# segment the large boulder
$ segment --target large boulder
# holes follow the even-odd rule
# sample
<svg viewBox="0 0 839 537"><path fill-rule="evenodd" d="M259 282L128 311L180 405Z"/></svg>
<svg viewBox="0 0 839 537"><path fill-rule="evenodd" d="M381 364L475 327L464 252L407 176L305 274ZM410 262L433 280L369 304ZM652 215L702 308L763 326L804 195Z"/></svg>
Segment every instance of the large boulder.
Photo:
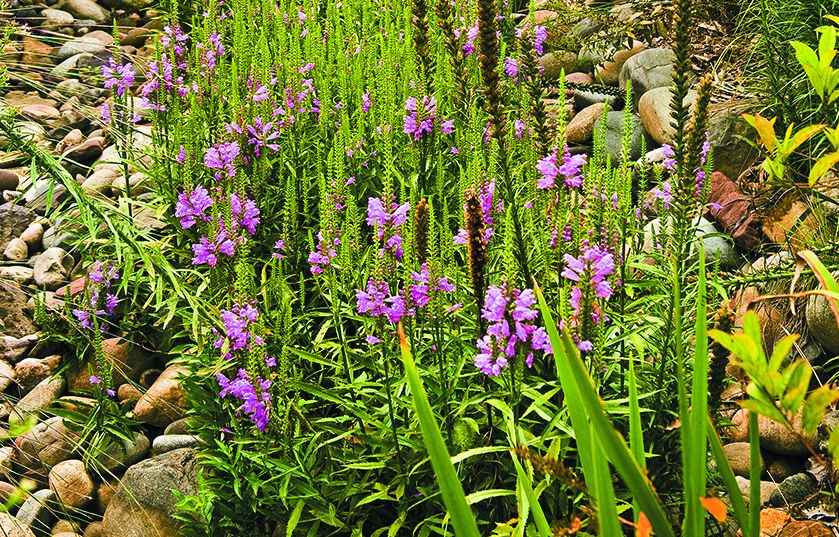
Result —
<svg viewBox="0 0 839 537"><path fill-rule="evenodd" d="M806 310L806 319L808 328L811 334L827 353L833 357L839 355L839 321L836 317L828 299L826 297L818 295L813 295L808 298ZM834 272L833 277L839 279L839 272Z"/></svg>
<svg viewBox="0 0 839 537"><path fill-rule="evenodd" d="M60 504L75 508L81 508L91 501L95 488L93 481L86 471L84 463L80 460L73 459L61 462L52 468L49 473L49 487L55 494Z"/></svg>
<svg viewBox="0 0 839 537"><path fill-rule="evenodd" d="M662 87L668 87L672 85L673 63L675 56L672 50L665 48L652 48L640 52L627 59L620 72L619 79L619 86L624 89L628 80L632 86L634 103L638 103L642 95L652 89Z"/></svg>
<svg viewBox="0 0 839 537"><path fill-rule="evenodd" d="M112 386L118 386L129 381L138 382L141 373L150 367L154 358L151 353L123 338L108 338L103 341L102 346L105 358L112 367ZM85 362L79 365L70 367L65 373L70 391L90 391L91 387L89 381L90 375L94 373L101 376L92 363Z"/></svg>
<svg viewBox="0 0 839 537"><path fill-rule="evenodd" d="M185 415L187 408L187 402L183 388L178 377L187 375L188 371L186 367L174 364L163 371L143 396L137 403L134 410L134 417L141 422L158 427L164 427Z"/></svg>
<svg viewBox="0 0 839 537"><path fill-rule="evenodd" d="M638 110L641 121L646 131L654 141L660 144L671 143L676 131L673 125L673 118L671 109L672 93L672 87L666 86L649 90L639 98ZM690 90L682 102L687 106L692 107L697 97L697 91Z"/></svg>
<svg viewBox="0 0 839 537"><path fill-rule="evenodd" d="M20 450L19 461L21 465L28 468L37 466L52 467L69 458L72 452L80 438L80 432L69 428L65 425L63 419L59 417L52 417L43 422L36 425L30 430L16 439L15 443Z"/></svg>
<svg viewBox="0 0 839 537"><path fill-rule="evenodd" d="M622 150L625 114L623 111L607 112L604 139L605 155L611 158L612 166L617 166L620 162ZM646 137L640 118L636 114L632 114L630 122L631 133L629 140L629 160L634 161L640 157L643 142ZM594 124L593 130L595 138L599 136L603 121L602 117L598 117ZM650 146L651 142L647 139L646 146Z"/></svg>
<svg viewBox="0 0 839 537"><path fill-rule="evenodd" d="M34 278L37 285L55 289L65 282L74 263L73 257L61 248L53 247L46 250L35 258L34 269Z"/></svg>
<svg viewBox="0 0 839 537"><path fill-rule="evenodd" d="M731 100L723 103L709 105L709 124L708 129L710 141L713 148L714 168L736 181L744 171L753 165L759 154L757 150L745 140L754 139L756 134L742 118L742 114L748 112L750 103L742 101Z"/></svg>
<svg viewBox="0 0 839 537"><path fill-rule="evenodd" d="M758 250L765 238L762 229L760 220L749 197L741 191L737 184L721 172L717 171L711 175L711 182L709 196L710 213L739 247L752 251Z"/></svg>
<svg viewBox="0 0 839 537"><path fill-rule="evenodd" d="M175 537L179 535L180 523L172 517L178 501L172 491L176 490L185 495L195 494L197 490L198 463L195 449L185 448L172 451L136 464L127 470L115 495L109 503L104 515L101 536L106 537L146 537L151 534L160 537Z"/></svg>
<svg viewBox="0 0 839 537"><path fill-rule="evenodd" d="M40 382L15 405L14 409L9 417L9 422L12 426L24 423L30 416L36 415L51 405L51 403L61 396L66 388L66 383L63 377L55 377L45 379Z"/></svg>

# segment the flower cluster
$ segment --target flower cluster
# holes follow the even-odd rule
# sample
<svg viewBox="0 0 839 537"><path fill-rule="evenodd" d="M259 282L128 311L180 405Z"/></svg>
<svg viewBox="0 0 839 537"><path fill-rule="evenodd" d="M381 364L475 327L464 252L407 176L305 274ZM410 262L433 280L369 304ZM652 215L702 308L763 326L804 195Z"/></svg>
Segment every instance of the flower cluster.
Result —
<svg viewBox="0 0 839 537"><path fill-rule="evenodd" d="M108 65L102 65L102 71L105 79L104 86L107 89L116 88L117 97L121 97L130 91L131 86L135 79L136 74L131 63L127 63L118 65L113 58L110 58Z"/></svg>
<svg viewBox="0 0 839 537"><path fill-rule="evenodd" d="M582 188L583 180L582 168L586 162L586 154L581 154L571 155L570 151L567 144L564 149L561 166L557 167L558 148L554 147L553 151L544 158L538 161L536 168L541 176L537 181L537 188L542 189L549 189L555 186L557 176L561 174L564 179L564 185L570 188Z"/></svg>
<svg viewBox="0 0 839 537"><path fill-rule="evenodd" d="M411 277L412 283L410 291L411 302L419 308L423 308L427 305L431 298L431 294L436 292L449 293L454 292L457 288L445 277L434 278L429 272L427 264L423 264L419 272L414 271Z"/></svg>
<svg viewBox="0 0 839 537"><path fill-rule="evenodd" d="M212 218L204 213L213 205L213 201L206 189L199 185L193 188L190 192L184 191L179 194L175 209L175 217L180 219L180 224L183 229L187 229L195 225L198 219L206 222Z"/></svg>
<svg viewBox="0 0 839 537"><path fill-rule="evenodd" d="M242 402L239 412L245 413L255 425L260 432L264 432L267 428L270 420L271 396L268 391L272 381L256 377L254 383L247 372L240 368L236 377L229 379L221 372L216 375L217 382L221 390L219 394L221 398L226 398L229 394Z"/></svg>
<svg viewBox="0 0 839 537"><path fill-rule="evenodd" d="M250 350L253 344L264 345L264 340L254 331L254 326L258 319L259 313L256 307L256 301L249 303L235 303L230 310L221 310L221 319L224 330L223 335L213 328L213 332L217 337L213 347L221 349L227 343L228 349L223 358L230 361L233 352L245 349Z"/></svg>
<svg viewBox="0 0 839 537"><path fill-rule="evenodd" d="M589 313L591 320L595 325L608 321L608 317L602 310L602 306L595 299L609 300L613 292L609 277L614 273L615 265L614 256L609 250L598 245L589 245L584 243L583 252L577 257L565 253L564 260L566 265L562 273L563 277L575 283L571 289L569 302L573 310L572 326L577 327L587 319L581 319L585 312ZM594 348L590 341L577 337L578 341L577 345L580 350L586 352Z"/></svg>
<svg viewBox="0 0 839 537"><path fill-rule="evenodd" d="M112 289L121 276L115 267L110 264L106 266L97 260L92 266L88 274L88 279L90 283L90 295L88 303L82 307L71 310L74 316L83 328L89 330L93 328L95 317L112 316L119 301ZM104 326L99 329L104 331Z"/></svg>
<svg viewBox="0 0 839 537"><path fill-rule="evenodd" d="M222 177L221 171L225 172L229 178L235 177L236 172L234 162L240 152L240 148L237 141L221 143L207 149L204 156L204 164L210 169L222 170L215 173L215 178L220 181Z"/></svg>
<svg viewBox="0 0 839 537"><path fill-rule="evenodd" d="M408 309L403 290L401 290L390 296L388 282L369 277L365 290L356 289L357 309L358 313L366 313L373 317L385 316L391 323L398 323L406 314L410 316L414 314L416 310Z"/></svg>
<svg viewBox="0 0 839 537"><path fill-rule="evenodd" d="M414 141L418 141L422 139L424 135L429 134L430 135L433 131L436 118L436 97L430 96L423 96L421 107L418 100L414 97L408 97L406 101L405 108L407 113L403 118L404 123L403 130L406 134L411 135ZM441 132L447 134L453 132L454 126L454 120L446 120L441 118L439 128Z"/></svg>
<svg viewBox="0 0 839 537"><path fill-rule="evenodd" d="M547 333L543 327L537 327L534 323L539 313L534 309L535 297L531 289L518 290L511 287L506 281L499 286L492 286L487 289L484 306L482 310L482 317L491 323L487 329L487 333L475 343L479 352L474 361L476 367L489 376L498 376L520 350L527 350L525 362L530 368L533 360L533 351L540 351L550 354L552 351Z"/></svg>
<svg viewBox="0 0 839 537"><path fill-rule="evenodd" d="M341 234L340 230L334 231L330 229L326 233L322 230L317 233L318 243L315 251L309 253L308 260L311 266L311 270L312 274L321 274L325 268L331 266L331 260L338 255L337 248L341 242L340 236Z"/></svg>
<svg viewBox="0 0 839 537"><path fill-rule="evenodd" d="M218 227L214 236L201 236L198 243L192 245L193 257L192 263L196 265L203 264L214 266L218 263L218 255L234 256L236 246L245 242L247 237L239 233L243 229L253 236L260 221L260 211L253 199L243 198L232 192L228 198L230 205L232 218L229 223L225 223L219 208L217 212ZM185 229L189 228L196 224L199 219L205 222L212 221L212 217L206 214L214 203L207 190L199 186L195 186L189 194L185 191L180 194L175 209L175 216L180 219L181 226Z"/></svg>
<svg viewBox="0 0 839 537"><path fill-rule="evenodd" d="M379 198L369 197L368 202L368 208L366 221L367 225L374 228L377 238L384 243L379 253L380 258L384 257L385 251L390 252L395 260L401 260L403 253L403 239L398 230L407 220L410 206L407 202L400 205L390 203L390 211L386 207L384 201Z"/></svg>

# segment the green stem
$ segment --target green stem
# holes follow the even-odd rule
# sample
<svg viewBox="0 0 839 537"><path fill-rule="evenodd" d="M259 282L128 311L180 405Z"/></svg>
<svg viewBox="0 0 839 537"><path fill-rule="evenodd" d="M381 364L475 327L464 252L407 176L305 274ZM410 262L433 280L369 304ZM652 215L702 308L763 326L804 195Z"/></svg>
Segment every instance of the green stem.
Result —
<svg viewBox="0 0 839 537"><path fill-rule="evenodd" d="M387 398L392 437L397 451L397 457L401 472L403 476L407 475L402 455L401 448L398 438L396 427L395 414L393 406L393 402L391 380L388 356L383 357L384 366Z"/></svg>
<svg viewBox="0 0 839 537"><path fill-rule="evenodd" d="M761 456L760 451L758 421L758 417L757 413L749 411L749 418L750 465L749 483L749 514L750 522L749 526L750 534L746 537L759 537L760 533L760 479L761 469L760 460Z"/></svg>

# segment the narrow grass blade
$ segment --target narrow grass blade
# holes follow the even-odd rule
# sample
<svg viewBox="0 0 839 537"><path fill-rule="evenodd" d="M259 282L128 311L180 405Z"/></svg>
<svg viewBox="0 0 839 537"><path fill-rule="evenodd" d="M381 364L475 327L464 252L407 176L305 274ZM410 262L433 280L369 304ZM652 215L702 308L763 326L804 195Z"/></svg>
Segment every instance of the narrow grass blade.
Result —
<svg viewBox="0 0 839 537"><path fill-rule="evenodd" d="M550 338L560 377L570 410L579 404L583 406L590 421L590 428L583 426L576 421L572 410L572 424L579 435L578 429L590 431L591 440L595 439L621 476L650 522L658 537L676 537L668 521L667 516L645 473L639 466L620 434L614 429L603 408L603 403L596 392L576 347L567 334L563 334L561 339L543 295L538 286L534 285L547 330ZM607 530L601 525L601 536L621 535L620 530ZM609 523L603 512L605 505L601 500L601 523ZM578 444L582 440L578 436ZM586 475L587 485L589 481ZM614 504L610 506L614 510Z"/></svg>
<svg viewBox="0 0 839 537"><path fill-rule="evenodd" d="M480 537L474 515L469 506L460 481L451 462L451 458L435 419L411 352L400 323L398 328L400 340L402 357L415 408L420 424L423 436L443 499L449 513L457 537Z"/></svg>
<svg viewBox="0 0 839 537"><path fill-rule="evenodd" d="M541 537L553 537L553 533L533 489L532 484L524 469L514 454L512 456L518 476L520 484L529 504L533 517L535 523Z"/></svg>
<svg viewBox="0 0 839 537"><path fill-rule="evenodd" d="M644 442L638 393L634 362L635 362L634 353L630 353L628 360L628 381L629 403L629 438L630 448L634 456L636 461L641 468L646 468L646 455ZM640 509L638 503L633 501L634 521L637 523L640 513Z"/></svg>
<svg viewBox="0 0 839 537"><path fill-rule="evenodd" d="M741 493L734 474L723 450L721 439L714 426L710 414L706 418L708 422L707 435L712 454L717 464L718 469L724 482L727 494L732 506L732 510L737 521L745 536L751 537L749 512Z"/></svg>

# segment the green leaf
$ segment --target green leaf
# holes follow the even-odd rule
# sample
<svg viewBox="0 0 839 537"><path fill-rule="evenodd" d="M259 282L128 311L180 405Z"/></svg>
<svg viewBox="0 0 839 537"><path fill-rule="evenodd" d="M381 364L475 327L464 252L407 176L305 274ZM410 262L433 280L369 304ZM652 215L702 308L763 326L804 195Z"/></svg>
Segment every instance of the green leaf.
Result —
<svg viewBox="0 0 839 537"><path fill-rule="evenodd" d="M531 482L515 454L511 454L517 473L520 485L525 495L541 537L553 537L553 533L532 487Z"/></svg>
<svg viewBox="0 0 839 537"><path fill-rule="evenodd" d="M822 176L836 164L839 160L839 151L835 151L827 154L818 159L811 169L809 175L809 186L814 186Z"/></svg>
<svg viewBox="0 0 839 537"><path fill-rule="evenodd" d="M480 537L474 516L466 499L460 480L457 475L431 407L400 323L399 330L402 358L415 409L434 471L439 485L444 502L448 510L457 537Z"/></svg>
<svg viewBox="0 0 839 537"><path fill-rule="evenodd" d="M708 439L712 454L717 463L717 467L725 485L732 508L736 519L740 527L743 531L743 535L749 536L751 533L749 530L750 522L748 510L729 462L723 449L721 440L710 415L707 416L708 425L706 430ZM759 509L756 505L754 508Z"/></svg>
<svg viewBox="0 0 839 537"><path fill-rule="evenodd" d="M762 144L771 154L775 151L778 145L778 140L774 130L774 124L777 118L773 118L768 120L759 114L752 115L744 114L743 116L744 120L756 130L760 138Z"/></svg>
<svg viewBox="0 0 839 537"><path fill-rule="evenodd" d="M802 411L802 426L805 435L812 435L816 430L820 422L824 415L825 409L839 398L839 391L833 389L828 386L821 386L812 392L808 397Z"/></svg>
<svg viewBox="0 0 839 537"><path fill-rule="evenodd" d="M799 335L791 335L783 337L775 346L770 357L768 368L772 371L778 371L781 367L785 358L789 355L795 343L798 339Z"/></svg>

